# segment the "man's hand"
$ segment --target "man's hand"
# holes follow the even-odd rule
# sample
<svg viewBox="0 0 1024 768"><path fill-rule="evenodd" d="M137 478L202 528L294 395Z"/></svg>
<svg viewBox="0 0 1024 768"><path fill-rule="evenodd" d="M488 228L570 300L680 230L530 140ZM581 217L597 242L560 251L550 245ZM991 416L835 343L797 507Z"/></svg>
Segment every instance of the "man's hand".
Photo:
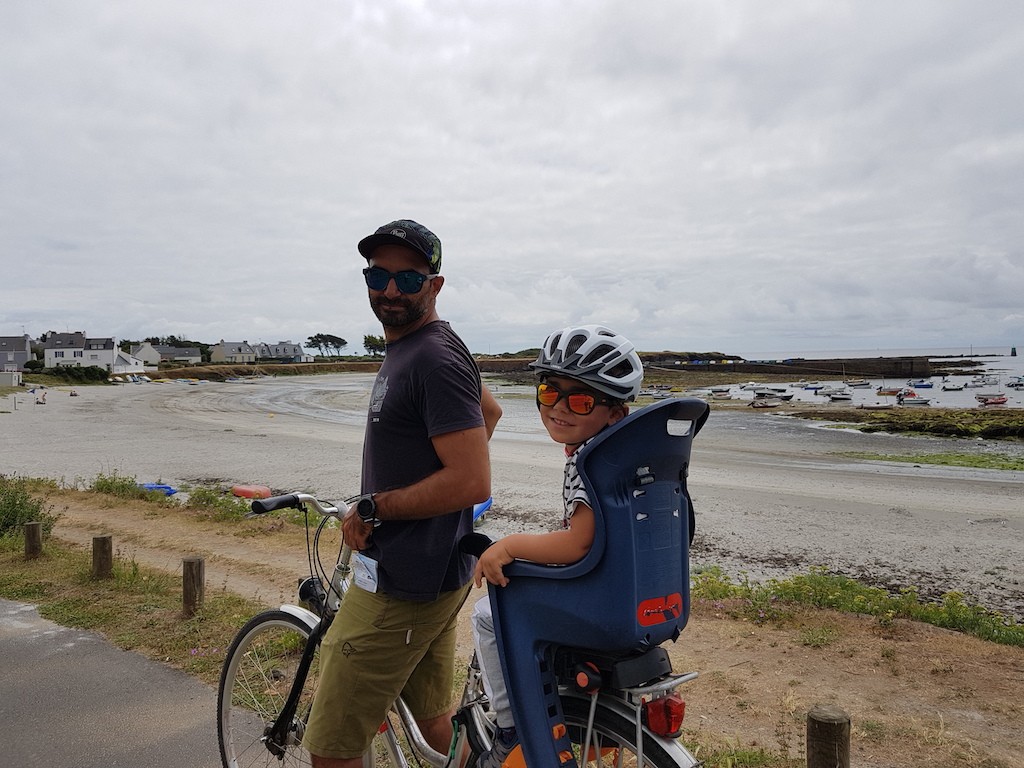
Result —
<svg viewBox="0 0 1024 768"><path fill-rule="evenodd" d="M342 521L342 531L344 543L356 551L362 551L368 547L370 536L373 530L372 524L363 522L355 510L355 505L351 505Z"/></svg>
<svg viewBox="0 0 1024 768"><path fill-rule="evenodd" d="M515 559L508 551L503 542L499 540L487 548L479 558L474 575L474 582L477 587L481 587L484 577L491 585L506 586L509 581L504 575L502 569L504 565L510 563Z"/></svg>

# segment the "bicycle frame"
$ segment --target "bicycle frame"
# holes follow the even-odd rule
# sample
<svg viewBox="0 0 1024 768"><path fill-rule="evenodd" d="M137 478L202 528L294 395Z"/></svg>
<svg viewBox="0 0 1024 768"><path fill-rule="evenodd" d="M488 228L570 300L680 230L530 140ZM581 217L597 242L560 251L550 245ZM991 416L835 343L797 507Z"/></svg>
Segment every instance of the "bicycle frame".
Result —
<svg viewBox="0 0 1024 768"><path fill-rule="evenodd" d="M281 605L280 610L295 617L308 627L309 635L285 704L273 722L264 729L262 741L269 752L280 758L295 737L293 730L296 711L317 647L333 620L344 595L350 587L350 548L342 544L327 589L318 574L327 575L319 560L319 536L329 519L342 520L344 512L304 492L253 502L253 512L260 513L288 507L311 509L323 516L310 549L310 577L300 588L300 599L307 599L317 613L299 605ZM462 700L453 720L452 738L447 755L437 752L426 741L411 711L401 698L395 700L390 714L381 725L378 735L390 765L405 768L410 767L394 718L401 724L408 749L416 759L436 768L465 768L471 759L491 747L489 735L493 729L475 692L482 691L481 672L470 662ZM674 740L658 735L645 725L641 712L645 699L662 695L697 676L696 672L680 675L672 674L670 667L667 674L660 674L640 685L605 686L589 693L572 684L571 675L560 672L556 695L579 700L589 711L580 745L594 745L595 716L599 710L614 713L635 726L637 765L643 765L644 744L660 743L664 751L673 746ZM561 654L572 663L586 655L587 651L552 644L551 655ZM372 749L364 758L365 768L372 768L374 757ZM514 679L509 686L511 697L516 695L517 683ZM520 736L525 744L534 734L523 731ZM529 690L529 686L519 686L519 690Z"/></svg>
<svg viewBox="0 0 1024 768"><path fill-rule="evenodd" d="M330 587L323 596L319 615L301 606L286 604L279 609L297 617L309 627L310 633L285 705L273 723L266 728L263 739L268 750L279 758L283 753L305 680L317 647L333 620L343 597L350 587L352 549L343 543L330 582ZM467 739L459 733L466 729L454 730L450 754L442 754L431 748L424 738L414 717L404 701L400 698L393 704L393 711L400 719L410 748L418 758L437 768L454 768L452 761L456 755L467 753L460 745ZM259 514L286 507L311 507L326 519L343 520L343 514L338 508L324 504L310 494L296 493L286 496L252 502L254 513ZM408 768L409 764L402 750L398 735L389 717L381 726L380 733L392 765ZM311 579L318 579L313 558L318 554L314 551L311 560ZM317 540L323 524L318 525Z"/></svg>

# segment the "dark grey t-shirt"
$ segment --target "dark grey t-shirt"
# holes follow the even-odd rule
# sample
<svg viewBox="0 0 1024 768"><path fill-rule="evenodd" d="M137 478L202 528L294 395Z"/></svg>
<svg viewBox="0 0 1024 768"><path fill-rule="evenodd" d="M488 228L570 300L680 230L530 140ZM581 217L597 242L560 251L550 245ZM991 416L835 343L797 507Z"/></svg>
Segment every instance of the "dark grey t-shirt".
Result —
<svg viewBox="0 0 1024 768"><path fill-rule="evenodd" d="M362 493L370 493L408 486L442 468L430 438L455 431L483 426L480 373L467 348L446 322L437 321L389 345L372 392L365 434L362 469ZM435 599L439 592L454 590L466 584L472 576L473 559L457 552L457 539L472 531L472 508L433 518L413 521L384 521L373 533L366 554L378 562L379 591L404 599L424 601Z"/></svg>

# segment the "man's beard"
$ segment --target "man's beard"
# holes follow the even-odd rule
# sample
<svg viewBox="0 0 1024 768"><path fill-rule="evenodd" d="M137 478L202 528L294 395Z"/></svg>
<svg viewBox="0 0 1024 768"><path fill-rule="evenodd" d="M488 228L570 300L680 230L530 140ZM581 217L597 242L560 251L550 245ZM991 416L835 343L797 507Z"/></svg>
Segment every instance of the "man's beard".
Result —
<svg viewBox="0 0 1024 768"><path fill-rule="evenodd" d="M384 297L379 297L371 301L371 308L384 327L391 328L400 328L408 326L423 317L427 312L427 307L419 303L405 299L388 299Z"/></svg>

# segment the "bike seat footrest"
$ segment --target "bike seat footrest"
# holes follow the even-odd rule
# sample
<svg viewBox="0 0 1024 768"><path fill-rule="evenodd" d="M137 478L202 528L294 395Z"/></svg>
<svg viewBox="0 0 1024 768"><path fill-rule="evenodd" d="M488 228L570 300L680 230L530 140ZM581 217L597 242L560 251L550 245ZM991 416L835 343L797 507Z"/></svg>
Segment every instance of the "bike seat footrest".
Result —
<svg viewBox="0 0 1024 768"><path fill-rule="evenodd" d="M668 651L660 646L641 653L619 654L610 654L582 649L560 649L557 664L560 678L572 679L574 666L581 662L590 662L601 672L608 686L618 689L637 687L673 672Z"/></svg>

